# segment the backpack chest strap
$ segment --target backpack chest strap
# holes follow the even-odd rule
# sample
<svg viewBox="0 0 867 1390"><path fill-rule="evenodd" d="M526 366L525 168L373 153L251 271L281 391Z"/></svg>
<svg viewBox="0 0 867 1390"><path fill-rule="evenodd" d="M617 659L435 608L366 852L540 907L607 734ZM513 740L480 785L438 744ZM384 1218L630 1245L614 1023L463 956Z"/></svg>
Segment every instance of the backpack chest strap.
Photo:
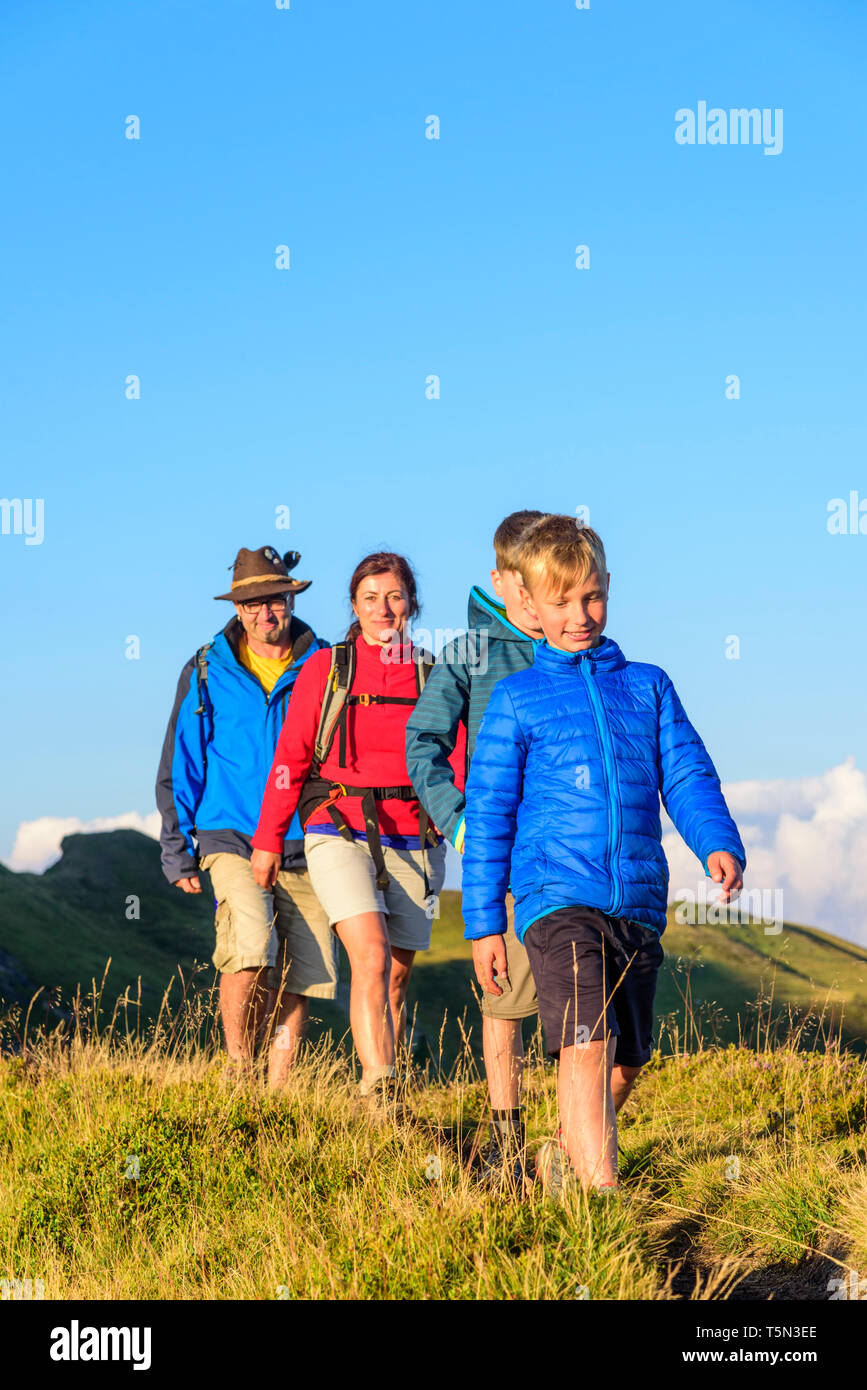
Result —
<svg viewBox="0 0 867 1390"><path fill-rule="evenodd" d="M415 705L418 697L402 697L363 693L346 695L345 705L353 705L358 704L366 707L375 704Z"/></svg>

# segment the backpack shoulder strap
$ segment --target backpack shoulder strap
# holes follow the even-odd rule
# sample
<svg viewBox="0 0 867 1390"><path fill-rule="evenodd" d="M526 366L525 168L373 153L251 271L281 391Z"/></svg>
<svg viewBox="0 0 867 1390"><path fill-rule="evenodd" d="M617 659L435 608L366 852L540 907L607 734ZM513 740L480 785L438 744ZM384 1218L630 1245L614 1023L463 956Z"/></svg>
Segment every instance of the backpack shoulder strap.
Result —
<svg viewBox="0 0 867 1390"><path fill-rule="evenodd" d="M420 696L429 677L435 663L434 659L431 653L423 649L421 649L414 654L414 659L416 667L416 672L418 695Z"/></svg>
<svg viewBox="0 0 867 1390"><path fill-rule="evenodd" d="M338 722L346 704L346 698L353 681L355 665L355 644L351 642L340 642L333 647L331 665L321 707L313 759L319 763L324 762L330 752Z"/></svg>
<svg viewBox="0 0 867 1390"><path fill-rule="evenodd" d="M207 689L208 672L207 653L213 645L212 641L200 646L195 655L195 663L198 701L198 708L194 711L198 715L204 717L206 710L204 695Z"/></svg>

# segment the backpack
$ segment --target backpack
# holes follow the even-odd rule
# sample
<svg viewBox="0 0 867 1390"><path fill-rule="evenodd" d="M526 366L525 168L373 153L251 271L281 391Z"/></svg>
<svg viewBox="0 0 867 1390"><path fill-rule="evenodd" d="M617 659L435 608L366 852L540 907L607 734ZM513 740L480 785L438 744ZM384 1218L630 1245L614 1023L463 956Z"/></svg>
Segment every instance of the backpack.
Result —
<svg viewBox="0 0 867 1390"><path fill-rule="evenodd" d="M198 702L198 707L194 712L203 718L208 711L205 705L205 694L207 690L208 671L207 654L213 644L212 640L199 648L196 652L194 660L195 662Z"/></svg>
<svg viewBox="0 0 867 1390"><path fill-rule="evenodd" d="M314 811L325 805L330 818L343 838L353 842L353 833L334 803L342 796L361 796L368 845L376 872L376 887L382 891L389 885L379 831L376 801L386 799L419 800L412 786L386 787L358 787L334 782L321 774L321 768L331 752L335 737L338 736L338 764L344 766L346 759L346 727L348 710L352 705L389 704L416 705L434 663L429 653L421 651L412 655L416 669L417 697L361 694L352 694L351 689L355 674L356 652L354 641L344 641L332 647L332 659L321 708L311 768L299 799L298 814L304 826ZM419 805L419 828L421 849L425 851L430 829L430 821L424 808ZM429 896L430 888L426 860L424 856L425 898Z"/></svg>
<svg viewBox="0 0 867 1390"><path fill-rule="evenodd" d="M350 695L355 674L356 650L354 642L344 641L332 647L332 660L321 709L314 751L314 762L321 765L329 756L335 736L339 731L339 764L344 766L346 755L346 710L354 703L365 705L376 703L415 704L422 692L434 663L429 653L420 650L413 658L416 668L417 698L363 695Z"/></svg>

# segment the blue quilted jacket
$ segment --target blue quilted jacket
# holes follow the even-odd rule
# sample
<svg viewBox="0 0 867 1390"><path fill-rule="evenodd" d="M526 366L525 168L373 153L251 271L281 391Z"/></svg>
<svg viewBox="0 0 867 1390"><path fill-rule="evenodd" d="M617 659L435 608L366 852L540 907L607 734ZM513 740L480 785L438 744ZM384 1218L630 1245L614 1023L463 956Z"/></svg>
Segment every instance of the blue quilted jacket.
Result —
<svg viewBox="0 0 867 1390"><path fill-rule="evenodd" d="M467 939L506 932L505 894L510 884L515 900L516 931L520 940L531 923L560 907L581 904L649 925L661 933L666 923L668 868L661 844L660 798L678 831L705 867L709 853L726 850L745 865L744 847L725 803L715 768L665 672L655 666L627 661L615 642L605 637L597 647L572 655L540 642L531 668L507 677L494 687L477 740L466 789L466 833L463 863L463 913Z"/></svg>
<svg viewBox="0 0 867 1390"><path fill-rule="evenodd" d="M200 859L213 852L230 852L249 859L263 794L294 683L303 663L326 643L293 614L290 627L293 661L268 694L241 661L239 653L243 629L235 616L213 640L207 654L207 680L198 685L195 656L183 667L165 737L157 778L156 796L161 818L162 869L170 882L198 873ZM288 829L282 859L283 868L301 868L305 865L303 832L296 813Z"/></svg>

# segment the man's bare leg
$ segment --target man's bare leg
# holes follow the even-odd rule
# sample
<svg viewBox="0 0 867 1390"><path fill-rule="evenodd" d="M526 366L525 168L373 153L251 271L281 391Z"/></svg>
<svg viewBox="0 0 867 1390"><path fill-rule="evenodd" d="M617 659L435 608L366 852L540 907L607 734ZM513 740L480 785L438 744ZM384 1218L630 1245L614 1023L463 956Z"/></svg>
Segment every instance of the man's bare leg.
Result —
<svg viewBox="0 0 867 1390"><path fill-rule="evenodd" d="M250 968L231 973L223 972L220 977L220 1007L226 1047L229 1058L234 1062L251 1064L255 1054L256 1041L266 1010L268 993L265 979L266 971Z"/></svg>
<svg viewBox="0 0 867 1390"><path fill-rule="evenodd" d="M268 1059L268 1089L274 1091L283 1087L295 1062L299 1045L305 1034L309 1013L308 998L285 990L280 997L271 1038Z"/></svg>

